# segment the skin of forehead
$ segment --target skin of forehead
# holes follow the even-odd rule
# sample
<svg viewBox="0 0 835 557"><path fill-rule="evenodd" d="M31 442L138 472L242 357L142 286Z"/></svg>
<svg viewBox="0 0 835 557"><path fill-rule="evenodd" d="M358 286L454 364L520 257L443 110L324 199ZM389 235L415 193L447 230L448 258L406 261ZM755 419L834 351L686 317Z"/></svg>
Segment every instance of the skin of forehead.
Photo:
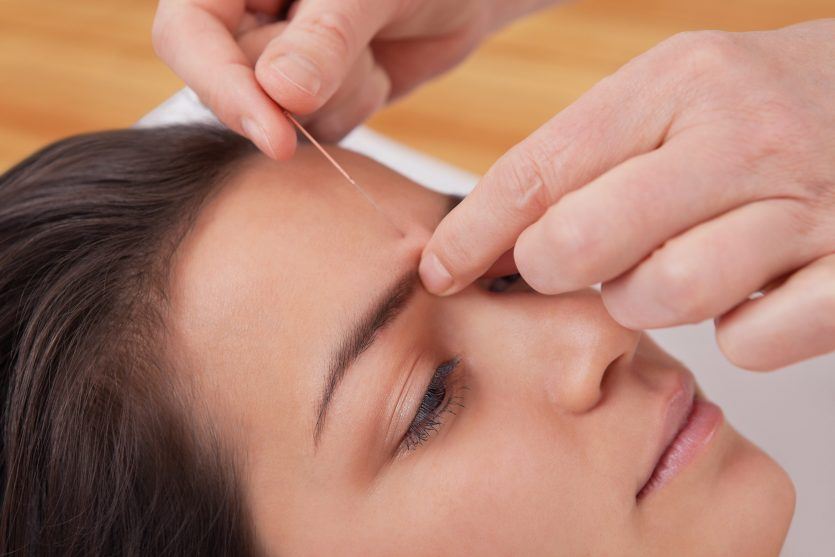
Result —
<svg viewBox="0 0 835 557"><path fill-rule="evenodd" d="M246 162L203 209L189 235L183 240L172 266L172 304L177 333L175 343L187 356L187 369L200 370L198 380L221 423L238 424L229 428L235 437L262 429L257 411L241 413L241 409L253 409L280 404L288 414L308 416L322 383L318 368L292 378L298 383L283 401L288 379L280 369L281 363L318 361L333 349L333 343L363 300L370 300L385 286L384 279L413 264L416 268L419 253L446 203L446 198L418 186L390 170L362 156L328 147L334 154L408 232L404 240L365 201L311 146L301 146L294 160L277 163L259 155ZM281 354L280 361L264 358L265 354ZM239 370L261 370L261 374L243 373Z"/></svg>

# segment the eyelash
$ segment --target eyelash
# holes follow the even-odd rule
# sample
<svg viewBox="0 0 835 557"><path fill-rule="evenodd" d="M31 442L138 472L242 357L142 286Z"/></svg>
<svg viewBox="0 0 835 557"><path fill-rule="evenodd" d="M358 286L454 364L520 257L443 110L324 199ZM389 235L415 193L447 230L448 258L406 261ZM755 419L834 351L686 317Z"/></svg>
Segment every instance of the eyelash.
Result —
<svg viewBox="0 0 835 557"><path fill-rule="evenodd" d="M438 366L432 377L416 414L408 428L401 444L403 452L412 451L427 441L431 436L444 423L444 415L448 413L455 415L457 408L463 408L463 398L459 396L447 396L451 377L460 364L460 358L456 357ZM462 390L467 388L462 386Z"/></svg>
<svg viewBox="0 0 835 557"><path fill-rule="evenodd" d="M521 279L521 275L519 273L495 278L488 283L488 291L495 293L500 293L505 291Z"/></svg>

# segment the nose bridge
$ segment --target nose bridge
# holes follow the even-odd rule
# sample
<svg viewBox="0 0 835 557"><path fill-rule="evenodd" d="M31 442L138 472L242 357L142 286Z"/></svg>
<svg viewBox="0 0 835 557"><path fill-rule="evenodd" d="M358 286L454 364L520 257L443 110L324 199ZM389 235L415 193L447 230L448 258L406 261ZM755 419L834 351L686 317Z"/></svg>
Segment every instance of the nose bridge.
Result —
<svg viewBox="0 0 835 557"><path fill-rule="evenodd" d="M460 320L456 335L480 373L504 390L530 389L533 395L563 411L582 413L596 406L601 397L604 375L609 364L623 356L630 359L636 348L641 333L622 327L610 317L596 291L588 291L547 297L529 293L516 293L501 295L482 295L477 299L460 299Z"/></svg>

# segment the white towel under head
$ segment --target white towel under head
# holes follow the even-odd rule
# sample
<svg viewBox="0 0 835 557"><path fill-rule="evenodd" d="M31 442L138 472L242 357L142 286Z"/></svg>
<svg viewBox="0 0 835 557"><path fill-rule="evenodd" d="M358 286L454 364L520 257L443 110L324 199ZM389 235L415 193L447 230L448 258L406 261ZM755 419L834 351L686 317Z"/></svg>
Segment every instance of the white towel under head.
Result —
<svg viewBox="0 0 835 557"><path fill-rule="evenodd" d="M477 176L433 157L426 155L364 127L359 127L340 142L341 146L364 154L395 170L428 188L444 193L466 195L478 181ZM190 88L183 88L137 122L136 127L153 127L173 124L190 123L220 123L213 113L201 103L197 95Z"/></svg>

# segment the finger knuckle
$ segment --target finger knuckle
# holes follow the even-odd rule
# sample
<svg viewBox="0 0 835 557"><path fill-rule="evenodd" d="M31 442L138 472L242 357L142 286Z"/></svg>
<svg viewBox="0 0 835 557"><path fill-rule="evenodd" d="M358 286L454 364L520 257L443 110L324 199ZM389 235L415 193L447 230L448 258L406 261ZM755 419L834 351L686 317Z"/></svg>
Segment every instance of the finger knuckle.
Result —
<svg viewBox="0 0 835 557"><path fill-rule="evenodd" d="M825 234L821 237L831 246L833 237L835 237L835 220L832 216L835 211L835 174L830 170L813 168L814 161L808 161L807 174L789 182L796 187L801 197L805 198L806 204L814 215L814 229ZM798 192L794 191L794 198Z"/></svg>
<svg viewBox="0 0 835 557"><path fill-rule="evenodd" d="M569 217L549 218L544 220L546 243L559 258L561 273L567 278L571 278L578 284L585 284L594 270L594 255L596 247L596 240L592 233L576 219Z"/></svg>
<svg viewBox="0 0 835 557"><path fill-rule="evenodd" d="M655 293L656 302L662 305L678 322L695 322L709 317L709 304L699 272L699 263L692 257L661 256L654 262L655 268L655 274L654 279L657 286Z"/></svg>
<svg viewBox="0 0 835 557"><path fill-rule="evenodd" d="M805 110L803 102L788 92L773 91L769 97L759 102L758 117L752 127L752 141L747 142L746 163L761 173L775 177L785 188L782 193L788 197L804 198L815 203L824 203L829 212L835 197L835 176L826 170L827 165L821 165L821 145L825 144L820 125L810 113Z"/></svg>
<svg viewBox="0 0 835 557"><path fill-rule="evenodd" d="M601 294L601 299L607 311L612 318L624 327L637 330L643 328L638 324L634 324L634 316L629 307L633 307L631 299L622 287L617 281L611 281L602 283L600 290Z"/></svg>
<svg viewBox="0 0 835 557"><path fill-rule="evenodd" d="M806 153L814 152L814 146L809 144L809 140L813 135L812 127L798 104L787 94L777 91L772 91L739 106L739 124L735 131L738 139L736 143L740 159L747 171L760 174L783 175L794 174L809 162Z"/></svg>
<svg viewBox="0 0 835 557"><path fill-rule="evenodd" d="M786 212L788 220L788 228L791 234L791 239L796 240L795 244L800 251L812 255L816 251L826 248L831 241L833 230L829 222L831 213L831 207L819 207L815 201L811 204L794 198L787 198L778 200Z"/></svg>
<svg viewBox="0 0 835 557"><path fill-rule="evenodd" d="M356 45L356 39L350 19L343 13L336 11L326 11L314 17L303 24L303 30L308 32L321 46L327 49L330 54L340 60L346 60L354 50Z"/></svg>
<svg viewBox="0 0 835 557"><path fill-rule="evenodd" d="M764 357L764 352L758 349L756 340L751 338L737 327L720 322L716 329L716 339L718 347L728 361L737 367L753 371L770 371L779 366Z"/></svg>
<svg viewBox="0 0 835 557"><path fill-rule="evenodd" d="M663 42L660 51L665 63L672 63L677 68L691 78L709 75L713 76L724 74L738 62L743 53L731 32L712 31L688 31L677 34Z"/></svg>
<svg viewBox="0 0 835 557"><path fill-rule="evenodd" d="M365 94L360 95L359 104L359 113L363 116L363 120L372 114L386 102L390 95L392 86L391 81L387 73L381 67L374 67L370 73L368 84L365 89Z"/></svg>
<svg viewBox="0 0 835 557"><path fill-rule="evenodd" d="M155 53L161 59L166 60L171 49L171 41L173 34L169 32L169 26L165 17L158 13L153 22L151 30L151 34L152 46Z"/></svg>
<svg viewBox="0 0 835 557"><path fill-rule="evenodd" d="M504 163L503 168L506 176L495 182L501 193L498 197L498 205L506 210L516 212L520 210L525 213L538 215L544 213L552 203L548 185L548 181L543 163L544 159L539 150L526 145L517 149L509 160Z"/></svg>

